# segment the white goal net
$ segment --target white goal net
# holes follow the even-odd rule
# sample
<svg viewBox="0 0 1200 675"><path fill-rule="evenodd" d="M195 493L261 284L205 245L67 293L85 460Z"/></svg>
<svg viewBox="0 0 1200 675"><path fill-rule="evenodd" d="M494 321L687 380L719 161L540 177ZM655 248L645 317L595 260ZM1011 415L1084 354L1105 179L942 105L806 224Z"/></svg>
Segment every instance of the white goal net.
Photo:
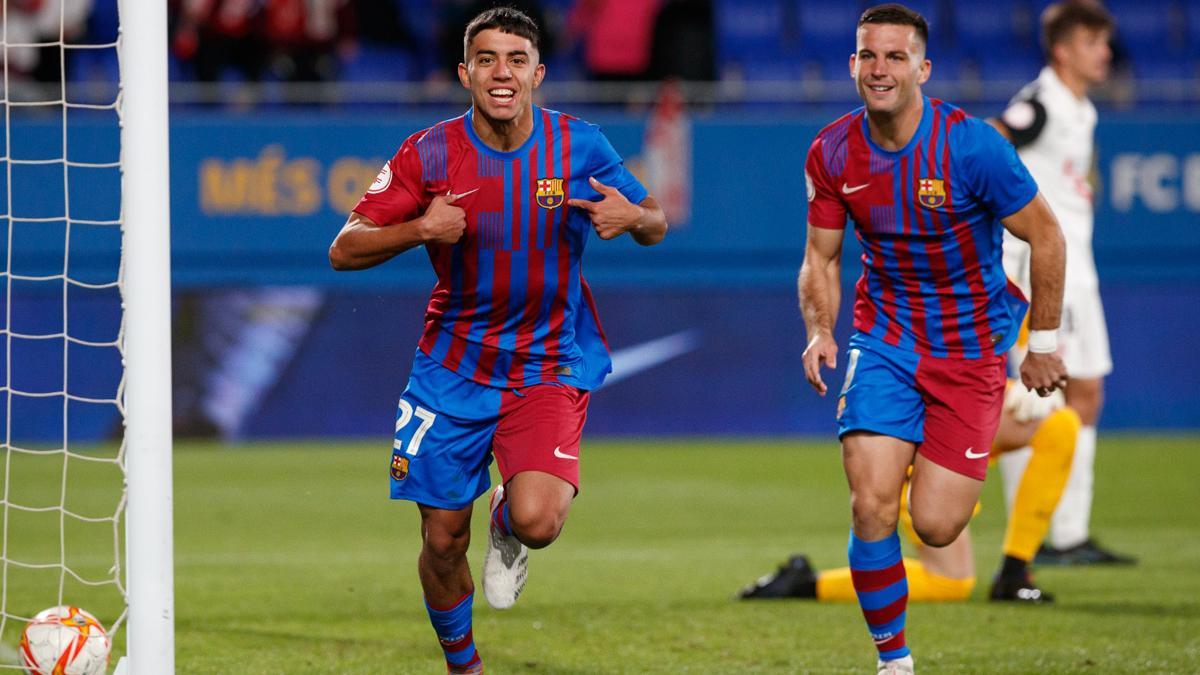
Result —
<svg viewBox="0 0 1200 675"><path fill-rule="evenodd" d="M0 277L4 311L0 318L0 559L0 669L18 669L15 647L26 624L39 611L58 605L79 606L99 618L114 641L114 666L127 647L127 623L134 627L128 556L136 555L132 540L127 550L127 504L139 502L128 469L135 456L127 439L140 438L129 412L127 362L143 358L130 334L131 316L147 316L145 300L136 300L131 277L145 287L147 276L129 258L131 227L129 153L145 154L121 140L132 135L128 102L129 24L119 31L116 0L0 0L2 89L4 131L0 159L0 234L4 265ZM160 95L165 128L165 65ZM162 376L169 388L169 348L163 346L168 372ZM164 208L158 227L167 228ZM170 454L169 434L161 451ZM154 311L167 317L161 302ZM166 520L169 524L169 473ZM169 278L158 279L169 290Z"/></svg>

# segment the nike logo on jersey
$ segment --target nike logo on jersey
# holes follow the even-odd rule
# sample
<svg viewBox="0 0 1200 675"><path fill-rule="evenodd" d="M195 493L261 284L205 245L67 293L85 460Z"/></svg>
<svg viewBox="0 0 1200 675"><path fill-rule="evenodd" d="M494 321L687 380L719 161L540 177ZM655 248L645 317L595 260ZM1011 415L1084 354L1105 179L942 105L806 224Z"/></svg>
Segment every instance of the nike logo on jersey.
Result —
<svg viewBox="0 0 1200 675"><path fill-rule="evenodd" d="M853 187L848 186L846 183L843 183L842 190L843 194L848 195L852 194L865 188L869 186L869 183L860 185Z"/></svg>
<svg viewBox="0 0 1200 675"><path fill-rule="evenodd" d="M447 197L455 201L479 191L480 187L477 187L473 189L462 193L456 194L452 194L449 190L447 193Z"/></svg>
<svg viewBox="0 0 1200 675"><path fill-rule="evenodd" d="M555 457L563 459L574 460L578 460L578 456L571 455L561 452L560 446L555 448L553 453Z"/></svg>
<svg viewBox="0 0 1200 675"><path fill-rule="evenodd" d="M973 452L973 446L965 450L965 456L969 459L977 459L986 457L991 453L987 452L977 453Z"/></svg>

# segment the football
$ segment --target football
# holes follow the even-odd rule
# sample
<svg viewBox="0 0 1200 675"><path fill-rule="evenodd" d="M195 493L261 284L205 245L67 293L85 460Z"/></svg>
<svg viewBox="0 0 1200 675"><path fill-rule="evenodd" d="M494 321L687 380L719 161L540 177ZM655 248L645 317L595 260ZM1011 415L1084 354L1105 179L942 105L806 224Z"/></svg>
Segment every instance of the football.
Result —
<svg viewBox="0 0 1200 675"><path fill-rule="evenodd" d="M74 606L57 606L38 613L25 628L19 642L19 652L21 664L30 675L102 675L106 672L111 648L111 641L102 624L92 615L86 611Z"/></svg>

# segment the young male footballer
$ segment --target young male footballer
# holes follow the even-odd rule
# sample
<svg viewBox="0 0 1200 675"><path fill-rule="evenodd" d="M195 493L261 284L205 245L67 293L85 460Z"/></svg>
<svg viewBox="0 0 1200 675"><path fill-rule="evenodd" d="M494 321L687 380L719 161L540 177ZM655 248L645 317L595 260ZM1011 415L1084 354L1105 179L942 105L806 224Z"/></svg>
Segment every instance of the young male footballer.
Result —
<svg viewBox="0 0 1200 675"><path fill-rule="evenodd" d="M952 543L969 521L981 491L1004 398L1006 352L1016 339L1028 304L1020 291L1006 280L1001 262L1002 232L1006 229L1031 245L1030 353L1021 365L1022 383L1045 397L1066 383L1067 372L1055 352L1063 285L1064 245L1056 220L1012 146L990 126L955 107L921 94L933 66L926 56L928 25L921 15L899 4L872 6L861 15L849 67L864 105L822 129L812 144L805 164L809 203L806 251L798 282L801 308L809 339L803 357L807 380L822 396L827 390L819 369L836 365L839 347L833 336L839 293L840 255L847 218L852 218L863 249L863 273L857 285L846 377L838 402L837 425L850 492L852 523L848 551L854 586L878 654L878 673L913 673L913 660L905 635L907 584L896 527L905 476L912 467L908 502L915 532L927 546L940 547Z"/></svg>
<svg viewBox="0 0 1200 675"><path fill-rule="evenodd" d="M558 537L579 486L580 439L590 395L612 368L592 296L581 274L581 257L592 231L605 241L627 233L642 246L660 243L668 229L662 209L630 172L597 127L567 115L533 105L531 96L546 74L538 55L539 27L520 11L503 7L482 12L467 25L458 79L471 93L472 107L464 114L409 136L358 204L330 248L330 263L338 270L366 269L423 244L437 276L408 385L400 398L390 470L391 498L415 501L420 512L422 544L418 567L428 613L451 673L478 673L484 670L472 634L473 581L467 560L473 502L490 488L489 465L495 457L502 480L491 495L489 542L482 573L485 598L496 609L511 607L525 586L528 548L545 548Z"/></svg>

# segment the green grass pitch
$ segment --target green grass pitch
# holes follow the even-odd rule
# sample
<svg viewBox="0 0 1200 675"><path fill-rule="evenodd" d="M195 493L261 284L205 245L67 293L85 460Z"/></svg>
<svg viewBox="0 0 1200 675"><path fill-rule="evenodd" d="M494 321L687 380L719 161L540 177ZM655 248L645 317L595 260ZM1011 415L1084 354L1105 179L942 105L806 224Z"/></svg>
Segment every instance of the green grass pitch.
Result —
<svg viewBox="0 0 1200 675"><path fill-rule="evenodd" d="M857 606L796 601L744 603L730 599L738 588L795 552L807 552L820 568L844 565L848 518L847 493L835 442L782 440L584 441L582 491L559 542L531 554L529 586L513 610L497 613L477 597L474 624L477 647L491 673L873 673L874 652ZM175 513L177 670L181 673L443 673L441 654L424 612L415 566L419 542L415 507L386 499L390 449L385 440L377 443L323 442L227 446L179 443L175 459ZM921 673L1180 673L1200 670L1200 438L1100 435L1093 530L1109 545L1142 557L1136 568L1040 569L1037 580L1060 600L1045 607L998 606L983 599L1000 554L1003 518L998 480L989 481L974 531L980 582L970 603L909 606L908 637ZM470 559L477 580L485 539L486 498L479 505ZM9 588L9 610L40 610L36 588ZM11 553L46 533L10 523ZM72 498L104 500L84 479ZM16 642L11 625L2 636L8 648ZM19 477L28 492L35 470Z"/></svg>

